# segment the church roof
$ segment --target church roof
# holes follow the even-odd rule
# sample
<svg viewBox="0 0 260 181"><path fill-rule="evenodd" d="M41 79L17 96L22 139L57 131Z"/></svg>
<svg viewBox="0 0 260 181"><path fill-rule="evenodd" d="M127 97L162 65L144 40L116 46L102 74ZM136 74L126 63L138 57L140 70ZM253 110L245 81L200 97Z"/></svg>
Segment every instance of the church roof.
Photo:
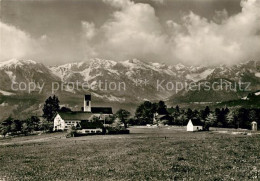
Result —
<svg viewBox="0 0 260 181"><path fill-rule="evenodd" d="M91 107L91 113L96 114L113 114L112 109L111 107Z"/></svg>
<svg viewBox="0 0 260 181"><path fill-rule="evenodd" d="M58 113L64 121L65 120L88 120L92 118L93 114L89 112L58 112Z"/></svg>

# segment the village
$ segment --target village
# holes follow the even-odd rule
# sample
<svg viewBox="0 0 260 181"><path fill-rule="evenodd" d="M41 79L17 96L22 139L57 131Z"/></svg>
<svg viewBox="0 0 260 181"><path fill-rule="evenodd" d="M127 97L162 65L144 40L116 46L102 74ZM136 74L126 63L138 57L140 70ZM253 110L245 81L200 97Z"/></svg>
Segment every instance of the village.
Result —
<svg viewBox="0 0 260 181"><path fill-rule="evenodd" d="M66 137L83 136L99 134L130 134L129 127L140 127L155 128L170 127L184 130L188 132L208 131L211 130L220 131L224 129L229 129L231 133L241 132L242 133L249 132L254 134L257 133L257 127L258 121L257 114L259 110L247 110L242 108L235 112L226 108L219 109L217 108L213 112L207 105L204 110L191 110L190 108L186 110L181 110L178 105L174 108L168 108L162 100L157 103L153 103L146 101L137 107L134 118L128 110L120 109L114 114L112 107L92 107L93 104L91 94L87 94L83 96L82 106L80 110L74 111L66 107L59 107L59 101L57 96L49 97L45 103L42 116L33 116L25 120L19 120L9 117L1 123L1 135L4 137L8 136L9 137L43 133L60 132L65 132L67 133Z"/></svg>

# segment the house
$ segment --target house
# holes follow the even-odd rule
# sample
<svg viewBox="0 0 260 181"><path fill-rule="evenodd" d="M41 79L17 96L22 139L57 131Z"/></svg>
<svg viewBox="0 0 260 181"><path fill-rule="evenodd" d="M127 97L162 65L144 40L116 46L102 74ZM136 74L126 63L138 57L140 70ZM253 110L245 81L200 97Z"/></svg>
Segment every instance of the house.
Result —
<svg viewBox="0 0 260 181"><path fill-rule="evenodd" d="M161 114L155 113L153 119L153 124L161 125L165 125L169 123L172 119L168 114Z"/></svg>
<svg viewBox="0 0 260 181"><path fill-rule="evenodd" d="M187 125L187 131L198 131L203 130L203 127L200 121L196 119L190 120L192 119L190 119Z"/></svg>
<svg viewBox="0 0 260 181"><path fill-rule="evenodd" d="M91 95L85 95L84 98L83 111L77 111L61 112L57 112L54 119L54 126L53 130L55 131L60 130L66 130L70 128L72 126L78 126L80 127L81 122L84 121L89 122L95 117L96 117L100 120L105 120L106 118L107 117L113 115L112 108L110 107L91 107Z"/></svg>

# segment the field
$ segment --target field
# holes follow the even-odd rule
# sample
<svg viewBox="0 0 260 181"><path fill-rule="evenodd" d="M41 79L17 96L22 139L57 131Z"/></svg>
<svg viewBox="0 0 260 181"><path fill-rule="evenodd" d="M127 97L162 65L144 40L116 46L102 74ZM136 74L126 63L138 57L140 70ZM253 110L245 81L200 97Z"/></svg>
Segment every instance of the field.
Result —
<svg viewBox="0 0 260 181"><path fill-rule="evenodd" d="M101 135L70 138L64 138L64 133L59 133L0 140L0 180L109 180L259 180L260 174L260 136L256 135L251 136L243 135L222 134L213 132L205 132L189 133L182 130L178 130L171 128L131 128L131 134L127 135Z"/></svg>

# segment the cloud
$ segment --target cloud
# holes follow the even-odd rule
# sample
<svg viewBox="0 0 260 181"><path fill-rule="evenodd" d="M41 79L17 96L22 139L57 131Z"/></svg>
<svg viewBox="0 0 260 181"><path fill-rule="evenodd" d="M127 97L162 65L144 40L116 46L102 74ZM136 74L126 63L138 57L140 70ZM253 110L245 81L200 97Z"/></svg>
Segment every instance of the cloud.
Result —
<svg viewBox="0 0 260 181"><path fill-rule="evenodd" d="M117 8L125 8L129 6L134 5L134 2L129 0L103 0L103 2Z"/></svg>
<svg viewBox="0 0 260 181"><path fill-rule="evenodd" d="M164 4L164 0L150 0L158 4Z"/></svg>
<svg viewBox="0 0 260 181"><path fill-rule="evenodd" d="M165 25L160 24L159 20L155 13L155 9L151 5L142 3L137 3L127 0L105 0L103 1L116 9L111 18L98 28L92 23L86 23L82 25L83 33L88 36L86 42L96 55L105 58L109 58L118 60L134 58L139 58L151 61L162 61L170 63L175 63L182 62L188 64L199 64L212 65L221 63L226 64L234 64L238 62L254 59L258 60L260 53L260 27L259 20L260 12L259 1L255 0L241 1L242 11L235 15L228 17L228 13L226 10L218 11L212 21L191 12L182 18L182 22L178 24L172 20L168 20Z"/></svg>
<svg viewBox="0 0 260 181"><path fill-rule="evenodd" d="M29 57L35 54L40 51L39 45L36 40L33 39L30 35L23 31L13 26L4 23L0 21L0 54L1 60L5 60L13 58L22 58ZM43 34L42 39L43 42L45 38L46 40L46 35L44 36Z"/></svg>
<svg viewBox="0 0 260 181"><path fill-rule="evenodd" d="M96 32L95 25L94 23L90 23L85 21L80 22L82 23L83 32L86 39L90 40L91 39L95 36Z"/></svg>
<svg viewBox="0 0 260 181"><path fill-rule="evenodd" d="M259 1L253 0L250 0L241 2L242 12L236 15L226 18L226 15L221 24L205 19L191 12L191 13L183 18L184 22L184 26L188 32L187 34L180 34L175 37L175 50L176 58L186 63L201 64L203 63L208 64L217 64L221 63L226 64L234 64L243 61L251 60L252 59L259 60L260 50L260 24L258 23L260 19L260 10ZM223 14L227 14L224 10Z"/></svg>
<svg viewBox="0 0 260 181"><path fill-rule="evenodd" d="M92 22L80 21L81 29L81 35L70 36L52 37L47 32L43 32L39 38L35 38L24 31L11 25L0 22L0 59L5 60L11 58L32 58L36 57L41 59L48 58L51 60L56 59L63 59L60 61L73 61L69 59L84 59L95 57L118 60L118 61L127 59L138 58L142 60L164 62L171 64L180 63L198 65L235 64L239 62L250 60L259 60L260 54L260 0L241 0L241 12L237 14L230 16L226 10L216 11L213 19L209 20L192 12L186 13L178 23L171 18L165 22L161 22L154 9L150 4L144 3L136 3L130 0L103 0L103 2L112 7L113 12L103 24L96 24Z"/></svg>
<svg viewBox="0 0 260 181"><path fill-rule="evenodd" d="M98 55L105 58L110 58L118 60L126 59L128 57L133 57L149 59L153 59L162 58L157 56L164 52L158 53L158 47L165 46L165 42L167 38L163 31L162 26L160 25L158 17L155 15L155 11L153 7L148 4L138 3L134 3L131 1L106 0L105 2L108 3L114 7L119 8L112 14L112 18L106 22L98 29L97 29L94 37L92 37L93 46ZM90 27L87 31L83 31L84 33L89 32ZM159 51L162 51L160 47Z"/></svg>

